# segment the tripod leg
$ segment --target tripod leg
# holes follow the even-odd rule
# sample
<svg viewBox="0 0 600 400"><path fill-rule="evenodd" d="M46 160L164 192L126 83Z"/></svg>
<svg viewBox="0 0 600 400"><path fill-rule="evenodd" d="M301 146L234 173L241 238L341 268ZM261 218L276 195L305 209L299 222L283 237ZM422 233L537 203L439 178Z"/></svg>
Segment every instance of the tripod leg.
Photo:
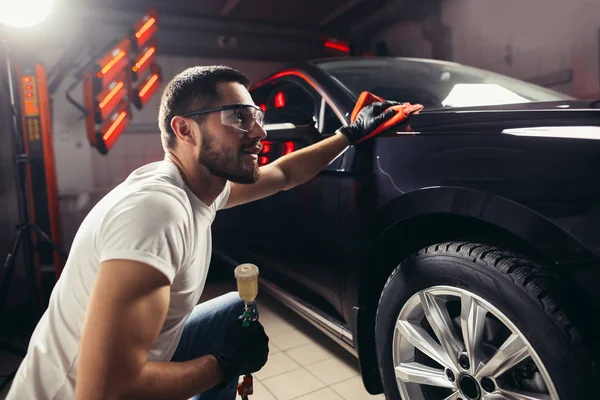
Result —
<svg viewBox="0 0 600 400"><path fill-rule="evenodd" d="M53 242L49 235L44 232L37 224L31 224L31 225L35 230L43 239L45 241L51 245L55 251L65 259L67 259L68 255L66 251Z"/></svg>
<svg viewBox="0 0 600 400"><path fill-rule="evenodd" d="M14 271L15 263L15 257L19 249L25 227L21 226L19 229L11 250L8 254L2 269L6 271L4 278L0 287L0 309L3 309L6 294L7 294L10 279Z"/></svg>

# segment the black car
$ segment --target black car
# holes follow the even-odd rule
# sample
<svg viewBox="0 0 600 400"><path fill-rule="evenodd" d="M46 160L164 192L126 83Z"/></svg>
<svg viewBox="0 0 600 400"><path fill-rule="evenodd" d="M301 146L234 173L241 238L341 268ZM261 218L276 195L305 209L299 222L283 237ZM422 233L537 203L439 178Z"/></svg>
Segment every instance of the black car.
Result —
<svg viewBox="0 0 600 400"><path fill-rule="evenodd" d="M389 100L424 104L425 110L375 139L350 148L310 182L266 199L221 212L214 223L214 254L233 263L252 262L260 266L262 287L359 357L364 384L370 393L385 393L388 399L587 399L591 383L599 384L600 226L600 111L594 102L582 101L518 80L453 63L428 60L392 58L323 59L284 69L252 87L254 102L266 110L267 141L260 158L262 164L333 134L338 127L348 122L358 96L365 90Z"/></svg>

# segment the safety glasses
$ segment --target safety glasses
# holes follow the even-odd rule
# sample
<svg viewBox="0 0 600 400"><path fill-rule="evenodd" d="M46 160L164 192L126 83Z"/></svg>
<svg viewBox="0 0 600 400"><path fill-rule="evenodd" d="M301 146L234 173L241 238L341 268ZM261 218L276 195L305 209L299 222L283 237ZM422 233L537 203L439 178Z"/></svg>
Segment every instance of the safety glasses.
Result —
<svg viewBox="0 0 600 400"><path fill-rule="evenodd" d="M215 112L221 112L221 122L223 125L230 126L247 133L252 131L257 122L262 127L264 118L264 113L262 109L257 106L250 104L233 104L229 105L190 111L181 115L184 117L190 117L196 115L202 115Z"/></svg>

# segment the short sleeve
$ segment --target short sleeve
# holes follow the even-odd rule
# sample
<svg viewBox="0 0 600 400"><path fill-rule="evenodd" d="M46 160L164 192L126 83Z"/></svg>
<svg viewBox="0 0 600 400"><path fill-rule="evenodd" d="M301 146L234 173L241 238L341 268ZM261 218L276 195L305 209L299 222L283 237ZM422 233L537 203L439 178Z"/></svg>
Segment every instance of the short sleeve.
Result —
<svg viewBox="0 0 600 400"><path fill-rule="evenodd" d="M189 242L187 227L190 219L188 212L182 203L175 197L166 193L157 191L132 194L119 202L107 213L96 236L96 244L101 262L113 259L125 259L144 263L162 272L168 279L172 283L176 274L185 261L185 243Z"/></svg>
<svg viewBox="0 0 600 400"><path fill-rule="evenodd" d="M231 190L231 182L227 181L223 190L219 196L217 198L215 202L216 204L216 209L219 210L223 209L226 205L229 199L230 194Z"/></svg>

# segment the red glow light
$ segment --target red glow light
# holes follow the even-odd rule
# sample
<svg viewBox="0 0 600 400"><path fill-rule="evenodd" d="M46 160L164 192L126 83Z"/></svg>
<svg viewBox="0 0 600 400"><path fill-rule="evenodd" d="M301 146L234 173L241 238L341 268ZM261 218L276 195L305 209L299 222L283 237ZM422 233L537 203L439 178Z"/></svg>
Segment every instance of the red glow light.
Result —
<svg viewBox="0 0 600 400"><path fill-rule="evenodd" d="M156 21L157 20L153 17L152 17L145 23L135 35L137 39L140 39L145 32L149 30Z"/></svg>
<svg viewBox="0 0 600 400"><path fill-rule="evenodd" d="M101 74L105 74L113 67L122 59L128 54L124 51L120 51L115 57L104 66L101 70Z"/></svg>
<svg viewBox="0 0 600 400"><path fill-rule="evenodd" d="M106 142L115 131L122 121L126 118L127 114L127 112L126 111L122 111L112 124L107 131L103 136L103 140Z"/></svg>
<svg viewBox="0 0 600 400"><path fill-rule="evenodd" d="M119 82L107 95L103 101L99 104L99 108L104 108L116 95L124 86L124 82Z"/></svg>
<svg viewBox="0 0 600 400"><path fill-rule="evenodd" d="M295 150L295 146L293 141L292 143L291 141L289 142L285 142L284 145L285 146L284 155L286 155L291 153Z"/></svg>
<svg viewBox="0 0 600 400"><path fill-rule="evenodd" d="M325 47L337 50L348 53L350 50L349 46L344 45L342 44L326 41L324 44Z"/></svg>
<svg viewBox="0 0 600 400"><path fill-rule="evenodd" d="M274 104L276 108L280 108L285 106L285 97L283 92L278 92L275 97Z"/></svg>
<svg viewBox="0 0 600 400"><path fill-rule="evenodd" d="M133 66L133 71L136 72L140 69L151 56L156 52L156 48L154 47L150 47L146 53L142 56L138 62L137 61L134 67Z"/></svg>
<svg viewBox="0 0 600 400"><path fill-rule="evenodd" d="M271 142L262 142L262 153L269 153L271 150Z"/></svg>
<svg viewBox="0 0 600 400"><path fill-rule="evenodd" d="M266 165L269 161L268 157L264 156L260 156L262 157L259 157L259 165Z"/></svg>
<svg viewBox="0 0 600 400"><path fill-rule="evenodd" d="M144 96L150 89L159 78L158 74L154 74L139 92L139 97L141 98L145 97Z"/></svg>
<svg viewBox="0 0 600 400"><path fill-rule="evenodd" d="M266 108L267 108L266 104L260 104L260 105L259 107L264 111L262 112L266 112Z"/></svg>

